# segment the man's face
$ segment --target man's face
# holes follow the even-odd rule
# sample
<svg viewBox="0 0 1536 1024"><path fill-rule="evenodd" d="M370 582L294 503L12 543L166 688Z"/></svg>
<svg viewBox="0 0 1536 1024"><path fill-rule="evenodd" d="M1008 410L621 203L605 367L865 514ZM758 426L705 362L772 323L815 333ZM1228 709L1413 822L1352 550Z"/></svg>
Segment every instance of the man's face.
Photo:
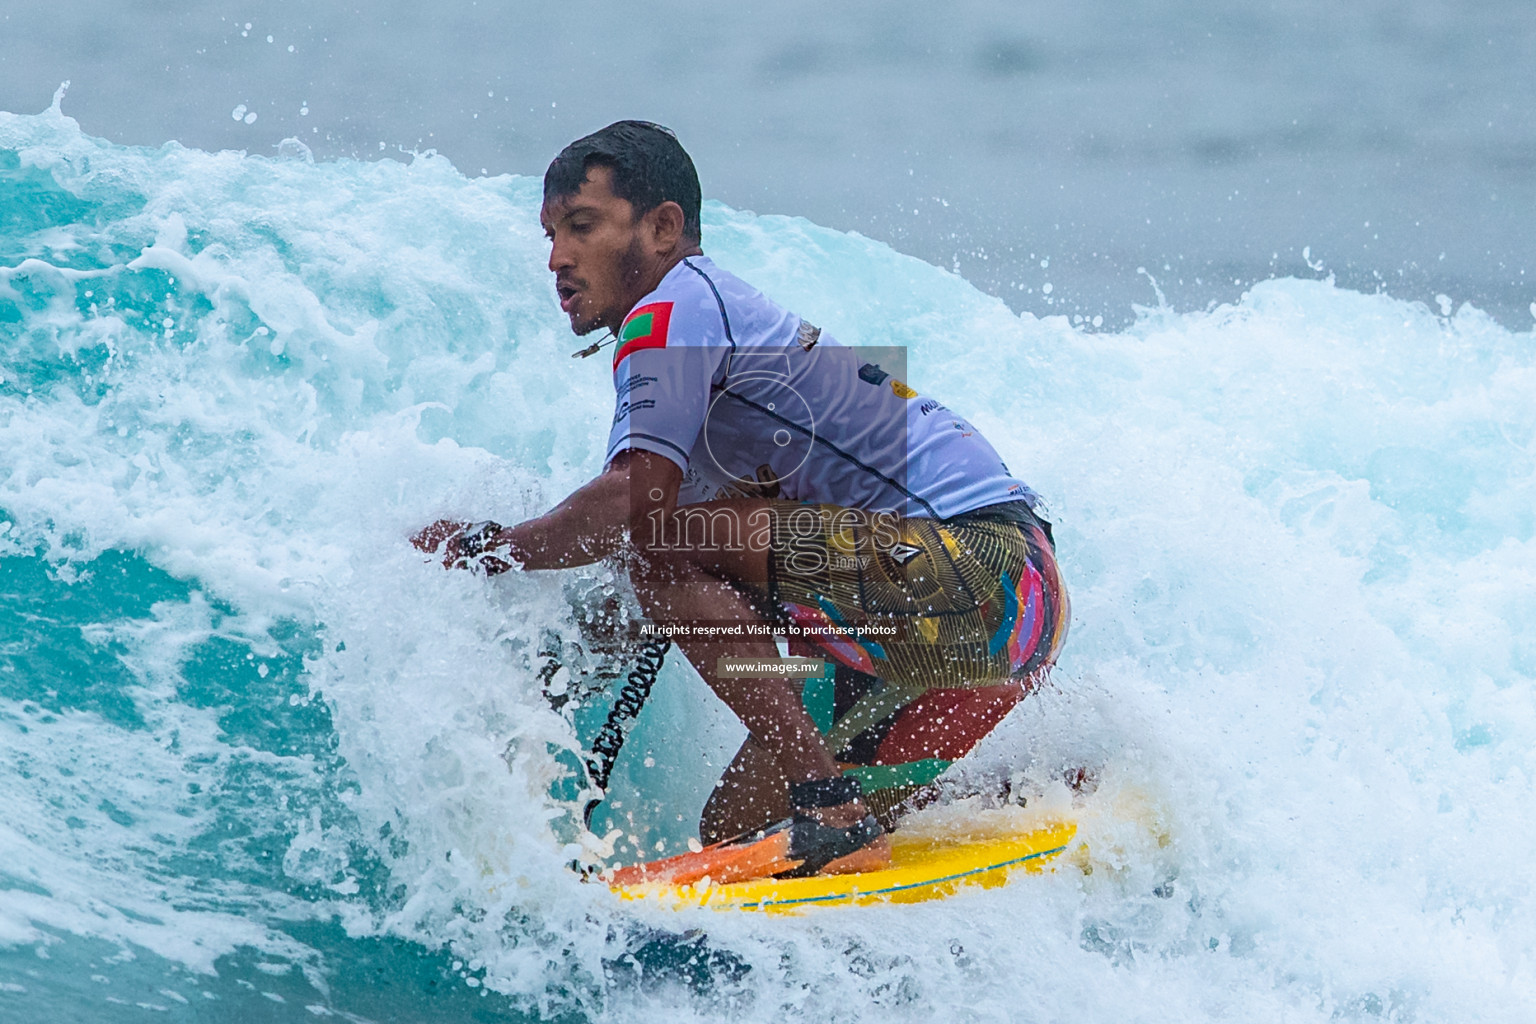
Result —
<svg viewBox="0 0 1536 1024"><path fill-rule="evenodd" d="M549 268L556 276L556 288L562 310L569 316L573 332L581 336L601 327L616 331L640 295L635 293L643 277L645 255L641 235L642 218L635 218L632 203L615 196L611 189L611 169L603 166L590 167L584 184L575 195L554 199L541 209L541 222L551 243Z"/></svg>

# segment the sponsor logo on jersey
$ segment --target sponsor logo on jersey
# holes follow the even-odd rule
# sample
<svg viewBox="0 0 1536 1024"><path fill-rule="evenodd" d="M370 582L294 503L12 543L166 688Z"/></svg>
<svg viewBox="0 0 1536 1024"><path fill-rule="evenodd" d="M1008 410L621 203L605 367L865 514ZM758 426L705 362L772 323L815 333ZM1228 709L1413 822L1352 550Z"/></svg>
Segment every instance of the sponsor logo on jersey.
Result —
<svg viewBox="0 0 1536 1024"><path fill-rule="evenodd" d="M763 464L758 467L755 474L755 480L749 480L743 477L733 477L731 481L718 487L715 493L721 497L758 498L778 499L780 495L781 482L771 465Z"/></svg>
<svg viewBox="0 0 1536 1024"><path fill-rule="evenodd" d="M618 336L618 348L615 354L613 364L614 370L630 354L645 349L666 347L673 302L654 302L639 307L632 311L621 326Z"/></svg>
<svg viewBox="0 0 1536 1024"><path fill-rule="evenodd" d="M858 375L861 380L873 385L878 385L890 376L876 364L866 363L859 368Z"/></svg>
<svg viewBox="0 0 1536 1024"><path fill-rule="evenodd" d="M742 482L742 490L745 496L775 499L779 498L781 491L781 480L770 464L762 464L755 471L755 482Z"/></svg>
<svg viewBox="0 0 1536 1024"><path fill-rule="evenodd" d="M799 326L796 339L802 350L809 351L818 343L821 329L803 320Z"/></svg>
<svg viewBox="0 0 1536 1024"><path fill-rule="evenodd" d="M635 389L647 386L657 382L658 378L654 376L632 374L624 381L616 386L616 398L622 398Z"/></svg>
<svg viewBox="0 0 1536 1024"><path fill-rule="evenodd" d="M621 403L611 422L615 425L628 416L631 412L655 407L657 403L652 399L643 399L634 401L628 401Z"/></svg>
<svg viewBox="0 0 1536 1024"><path fill-rule="evenodd" d="M935 399L928 399L919 408L920 415L926 416L934 411L946 408Z"/></svg>

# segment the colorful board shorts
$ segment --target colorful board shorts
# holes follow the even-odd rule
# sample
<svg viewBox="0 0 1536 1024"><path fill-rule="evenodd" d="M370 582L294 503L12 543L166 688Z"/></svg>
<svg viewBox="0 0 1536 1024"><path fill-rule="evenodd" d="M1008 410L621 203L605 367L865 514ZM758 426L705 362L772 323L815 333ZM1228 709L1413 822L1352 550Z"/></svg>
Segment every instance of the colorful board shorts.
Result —
<svg viewBox="0 0 1536 1024"><path fill-rule="evenodd" d="M896 517L835 506L776 502L771 504L772 526L768 596L777 614L792 627L792 647L833 658L822 677L806 680L804 703L848 774L859 776L879 811L905 799L965 754L1038 684L1055 659L1068 629L1069 608L1049 529L1022 501L993 506L947 520Z"/></svg>

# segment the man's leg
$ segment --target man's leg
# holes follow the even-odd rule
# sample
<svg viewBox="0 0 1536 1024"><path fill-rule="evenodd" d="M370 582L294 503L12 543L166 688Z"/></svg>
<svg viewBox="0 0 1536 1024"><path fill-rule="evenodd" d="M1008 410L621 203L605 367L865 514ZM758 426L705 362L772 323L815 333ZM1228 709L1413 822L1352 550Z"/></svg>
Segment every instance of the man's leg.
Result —
<svg viewBox="0 0 1536 1024"><path fill-rule="evenodd" d="M777 660L778 652L767 620L744 592L726 580L736 580L765 589L769 554L766 538L754 538L752 513L764 507L763 501L710 503L715 514L734 514L737 528L730 542L646 547L630 573L647 616L661 625L741 624L741 633L728 636L680 636L673 639L702 678L748 729L753 743L777 765L772 777L760 757L744 762L739 753L726 782L711 798L709 817L715 829L750 820L755 828L775 819L762 816L788 807L787 784L841 776L841 771L801 700L799 685L780 678L742 678L721 676L717 662L727 656ZM823 824L844 828L861 820L869 812L860 799L847 804L815 810ZM769 803L769 793L777 791L782 802ZM765 633L752 633L750 626L765 628Z"/></svg>
<svg viewBox="0 0 1536 1024"><path fill-rule="evenodd" d="M764 746L749 736L720 778L705 805L700 819L700 838L706 845L758 830L788 817L792 812L788 798L788 780L774 755Z"/></svg>

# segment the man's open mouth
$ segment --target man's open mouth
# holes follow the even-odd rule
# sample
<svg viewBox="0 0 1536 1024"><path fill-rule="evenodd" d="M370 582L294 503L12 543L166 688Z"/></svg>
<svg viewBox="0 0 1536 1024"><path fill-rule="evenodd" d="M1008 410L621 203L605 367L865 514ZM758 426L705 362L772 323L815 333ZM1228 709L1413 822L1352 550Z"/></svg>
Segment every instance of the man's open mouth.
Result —
<svg viewBox="0 0 1536 1024"><path fill-rule="evenodd" d="M571 311L575 296L579 293L579 289L575 284L567 282L557 282L556 289L562 311L567 313Z"/></svg>

